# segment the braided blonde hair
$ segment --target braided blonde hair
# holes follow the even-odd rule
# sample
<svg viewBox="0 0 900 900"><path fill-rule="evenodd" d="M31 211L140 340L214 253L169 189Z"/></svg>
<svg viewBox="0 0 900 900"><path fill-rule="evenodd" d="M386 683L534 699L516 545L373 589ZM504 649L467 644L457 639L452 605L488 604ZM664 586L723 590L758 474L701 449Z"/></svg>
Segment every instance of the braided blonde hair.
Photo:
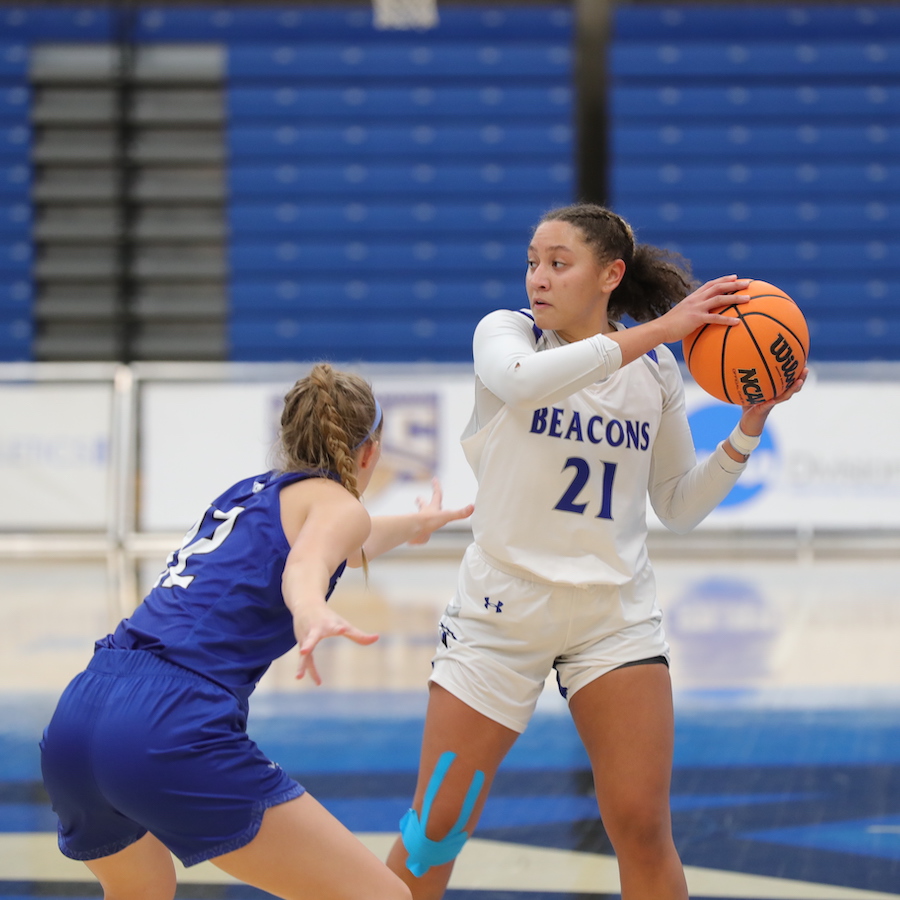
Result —
<svg viewBox="0 0 900 900"><path fill-rule="evenodd" d="M370 385L358 375L336 370L324 363L315 365L307 377L298 380L285 396L277 453L278 468L283 471L322 471L336 474L345 488L359 499L355 451L364 443L380 435L381 423L372 431L376 416L376 403Z"/></svg>

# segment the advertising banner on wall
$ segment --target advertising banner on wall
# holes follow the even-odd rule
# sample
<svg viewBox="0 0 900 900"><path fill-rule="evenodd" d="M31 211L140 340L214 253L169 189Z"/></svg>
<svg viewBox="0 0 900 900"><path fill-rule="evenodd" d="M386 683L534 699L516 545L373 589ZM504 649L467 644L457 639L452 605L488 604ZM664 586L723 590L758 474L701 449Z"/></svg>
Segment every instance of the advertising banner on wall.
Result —
<svg viewBox="0 0 900 900"><path fill-rule="evenodd" d="M738 483L718 509L701 524L699 529L816 529L900 528L900 381L811 379L801 394L772 412L761 443ZM235 480L266 470L272 463L282 399L290 383L150 380L141 383L139 414L138 529L150 532L184 533L214 497ZM0 382L0 531L94 531L107 529L110 504L109 450L112 415L112 384L99 382L44 383ZM365 499L373 515L414 510L417 497L429 495L433 476L442 480L445 506L461 506L475 499L475 482L458 442L472 409L473 375L466 370L439 371L411 369L372 374L371 380L385 411L382 463ZM687 411L699 455L707 454L732 428L741 411L707 396L686 378ZM651 528L663 528L650 511Z"/></svg>
<svg viewBox="0 0 900 900"><path fill-rule="evenodd" d="M700 527L816 529L900 528L900 396L900 384L888 381L846 381L818 380L812 377L801 393L771 412L759 447L754 451L744 473L727 498ZM698 454L708 454L738 421L740 410L712 399L693 384L685 385L689 419Z"/></svg>
<svg viewBox="0 0 900 900"><path fill-rule="evenodd" d="M112 413L112 383L0 383L0 531L55 530L101 531L107 528L109 514L109 441Z"/></svg>
<svg viewBox="0 0 900 900"><path fill-rule="evenodd" d="M290 383L259 383L247 384L146 382L141 389L141 477L139 527L148 531L186 531L210 501L236 480L267 470L272 464L282 404ZM447 508L471 503L476 483L459 446L459 436L471 411L472 375L403 374L394 376L377 375L369 378L384 410L381 462L366 493L366 507L375 515L415 511L417 498L430 496L432 478L440 478Z"/></svg>
<svg viewBox="0 0 900 900"><path fill-rule="evenodd" d="M802 393L771 414L761 443L736 487L699 528L793 529L900 528L900 426L894 411L900 409L900 384L887 381L830 381L811 379ZM218 493L233 481L269 467L286 384L150 383L143 386L140 527L150 531L185 530ZM471 373L377 376L371 379L386 413L381 470L367 492L367 505L373 514L410 512L417 497L429 495L432 476L441 478L446 506L460 506L475 499L475 481L459 446L459 437L471 412L474 393ZM707 396L687 378L686 403L698 455L706 455L730 432L741 411ZM663 528L650 511L651 528Z"/></svg>

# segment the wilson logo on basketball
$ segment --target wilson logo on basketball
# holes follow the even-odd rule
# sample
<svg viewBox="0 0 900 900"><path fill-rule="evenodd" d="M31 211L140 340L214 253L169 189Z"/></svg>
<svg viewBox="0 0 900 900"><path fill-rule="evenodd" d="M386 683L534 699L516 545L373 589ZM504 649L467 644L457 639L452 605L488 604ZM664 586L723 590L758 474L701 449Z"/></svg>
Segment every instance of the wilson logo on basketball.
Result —
<svg viewBox="0 0 900 900"><path fill-rule="evenodd" d="M770 351L780 366L785 379L785 389L791 386L794 382L797 370L800 364L791 346L783 335L780 332L777 337L770 347Z"/></svg>

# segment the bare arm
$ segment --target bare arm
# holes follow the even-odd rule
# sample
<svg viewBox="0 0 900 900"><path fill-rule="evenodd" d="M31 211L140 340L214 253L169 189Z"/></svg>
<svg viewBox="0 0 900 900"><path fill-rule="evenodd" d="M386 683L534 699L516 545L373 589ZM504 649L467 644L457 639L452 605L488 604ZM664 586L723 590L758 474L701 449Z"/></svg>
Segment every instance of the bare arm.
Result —
<svg viewBox="0 0 900 900"><path fill-rule="evenodd" d="M402 515L373 517L370 535L363 545L367 558L372 559L404 543L415 544L425 544L433 533L451 521L467 518L474 510L474 506L470 504L460 509L448 510L442 509L442 490L438 480L434 478L432 496L427 502L421 498L417 499L418 512ZM357 555L350 558L349 565L361 564L361 557Z"/></svg>
<svg viewBox="0 0 900 900"><path fill-rule="evenodd" d="M343 636L359 644L369 644L377 640L377 635L364 633L348 622L326 604L331 575L346 558L357 552L370 533L370 518L359 502L341 486L332 482L321 482L316 484L308 483L304 493L282 491L282 511L289 519L293 513L303 521L292 543L282 577L282 591L285 604L292 613L295 634L299 647L300 660L297 677L302 678L308 671L317 685L321 683L312 652L317 644L326 637ZM296 510L285 510L285 505L296 504Z"/></svg>

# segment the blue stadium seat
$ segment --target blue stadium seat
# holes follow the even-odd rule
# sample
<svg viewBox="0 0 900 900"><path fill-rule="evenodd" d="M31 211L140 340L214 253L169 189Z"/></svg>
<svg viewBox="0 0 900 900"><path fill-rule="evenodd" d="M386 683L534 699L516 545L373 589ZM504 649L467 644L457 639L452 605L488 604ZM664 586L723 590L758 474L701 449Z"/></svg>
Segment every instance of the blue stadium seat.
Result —
<svg viewBox="0 0 900 900"><path fill-rule="evenodd" d="M312 359L339 362L369 361L374 362L444 362L471 359L471 343L473 324L468 318L438 320L425 316L419 318L408 316L393 318L382 316L368 320L358 319L351 321L339 316L333 319L303 315L294 318L280 317L264 319L257 315L248 318L235 318L229 324L229 335L232 360L271 360Z"/></svg>
<svg viewBox="0 0 900 900"><path fill-rule="evenodd" d="M0 126L0 165L4 161L9 162L10 160L27 161L29 157L31 140L31 129L25 124L16 124L7 127Z"/></svg>
<svg viewBox="0 0 900 900"><path fill-rule="evenodd" d="M657 202L624 200L617 204L617 211L632 224L642 242L657 243L668 239L673 235L722 235L743 234L757 239L767 235L824 237L828 235L877 236L889 231L900 232L900 197L895 203L872 200L868 202L832 202L826 194L821 202L805 199L791 203L753 199L744 201L696 202L692 200Z"/></svg>
<svg viewBox="0 0 900 900"><path fill-rule="evenodd" d="M26 44L0 41L0 81L12 81L14 86L27 83L29 51Z"/></svg>
<svg viewBox="0 0 900 900"><path fill-rule="evenodd" d="M228 92L228 113L231 124L289 121L302 117L315 121L336 119L352 123L372 119L382 123L394 119L420 123L450 119L472 121L513 119L520 122L525 115L536 121L545 121L542 117L555 116L568 123L573 109L573 93L566 78L551 87L529 87L492 85L467 88L432 84L425 80L407 87L372 86L319 87L314 84L307 86L252 87L234 86Z"/></svg>
<svg viewBox="0 0 900 900"><path fill-rule="evenodd" d="M0 243L0 271L3 275L4 279L11 276L15 278L30 273L33 258L32 249L30 243L22 240L7 240Z"/></svg>
<svg viewBox="0 0 900 900"><path fill-rule="evenodd" d="M4 203L0 204L0 239L6 239L10 236L30 236L32 224L32 209L29 203L21 202L12 204Z"/></svg>
<svg viewBox="0 0 900 900"><path fill-rule="evenodd" d="M388 311L392 315L425 314L441 318L456 316L468 317L473 327L480 317L493 309L527 307L522 277L502 279L491 273L480 280L460 280L456 274L440 277L430 271L413 276L382 276L366 272L352 278L342 275L330 279L305 274L301 277L234 279L230 286L230 307L233 315L249 317L259 314L295 315L312 307L333 311L341 310L348 315L373 315L373 310Z"/></svg>
<svg viewBox="0 0 900 900"><path fill-rule="evenodd" d="M32 327L32 302L33 286L29 271L12 272L0 269L0 361L24 361L32 359L33 325Z"/></svg>
<svg viewBox="0 0 900 900"><path fill-rule="evenodd" d="M882 116L893 118L893 111L900 109L900 86L890 80L874 84L836 86L828 83L775 86L752 84L698 85L677 80L668 80L658 86L646 87L620 84L612 87L609 97L611 117L617 125L648 120L659 122L671 121L676 118L688 124L699 124L705 120L713 124L732 121L744 123L772 122L821 123L831 124L837 120L866 120L866 124L879 121Z"/></svg>
<svg viewBox="0 0 900 900"><path fill-rule="evenodd" d="M32 350L33 338L33 326L30 318L22 317L7 318L0 312L0 361L30 361L33 356Z"/></svg>
<svg viewBox="0 0 900 900"><path fill-rule="evenodd" d="M12 125L27 125L30 117L30 89L24 85L0 86L0 127L6 127Z"/></svg>
<svg viewBox="0 0 900 900"><path fill-rule="evenodd" d="M0 202L7 202L28 201L31 185L30 169L26 164L0 165Z"/></svg>
<svg viewBox="0 0 900 900"><path fill-rule="evenodd" d="M890 162L900 157L900 127L890 122L878 123L862 123L856 126L832 126L802 123L793 126L760 124L700 125L662 120L658 125L621 125L612 132L611 147L613 155L628 161L660 159L670 162L713 160L722 159L755 161L763 159L768 163L790 160L850 162L859 159L871 162Z"/></svg>
<svg viewBox="0 0 900 900"><path fill-rule="evenodd" d="M229 230L233 240L240 241L255 237L268 237L337 234L348 236L374 235L421 236L426 229L429 235L452 236L462 234L506 235L524 239L546 208L542 202L525 203L517 201L502 203L473 201L467 204L451 202L439 203L425 201L408 203L360 202L348 198L347 202L337 204L334 200L318 202L240 203L232 204L228 211ZM0 229L3 214L0 208Z"/></svg>
<svg viewBox="0 0 900 900"><path fill-rule="evenodd" d="M311 46L252 44L230 44L228 55L228 76L231 81L302 79L314 80L320 83L325 79L358 80L360 76L383 78L411 77L450 78L457 84L486 79L508 79L533 78L536 70L544 77L569 77L572 69L572 51L567 42L552 45L542 42L507 44L468 43L432 44L420 38L407 38L407 42L375 45L317 42Z"/></svg>
<svg viewBox="0 0 900 900"><path fill-rule="evenodd" d="M849 165L834 164L820 165L803 162L795 164L764 164L726 163L716 164L689 163L683 164L620 164L613 169L610 176L615 202L644 198L663 200L705 196L749 201L762 198L829 197L835 200L886 201L900 197L900 165L867 164Z"/></svg>
<svg viewBox="0 0 900 900"><path fill-rule="evenodd" d="M809 277L798 277L795 272L779 278L778 286L794 299L805 312L827 318L837 316L843 318L846 326L848 311L854 315L879 315L897 312L897 298L900 294L900 277L878 278L868 277L860 279L827 273L823 276L813 272Z"/></svg>
<svg viewBox="0 0 900 900"><path fill-rule="evenodd" d="M291 241L232 242L229 252L229 261L233 278L246 278L253 276L284 277L293 272L296 276L318 274L323 270L334 269L345 275L389 274L421 277L423 272L433 277L439 274L458 275L461 267L470 273L483 273L487 277L500 277L519 274L523 269L524 250L521 240L503 241L490 239L480 242L456 240L432 240L427 238L416 241L358 240L325 242Z"/></svg>
<svg viewBox="0 0 900 900"><path fill-rule="evenodd" d="M844 39L883 39L887 36L900 36L900 9L896 5L856 4L849 2L843 5L757 4L734 4L724 5L696 4L687 6L625 5L619 8L615 17L614 32L616 41L658 39L691 42L706 39L746 40L756 35L778 40L835 38Z"/></svg>
<svg viewBox="0 0 900 900"><path fill-rule="evenodd" d="M156 7L140 11L137 28L137 39L144 41L223 41L227 42L309 40L389 40L393 37L404 38L404 34L379 31L373 28L371 10L360 4L357 8L344 9L309 6L253 7L224 6L205 8ZM573 25L572 11L567 5L559 4L546 7L490 8L442 6L439 11L439 24L428 32L429 41L488 37L497 41L545 37L555 34L564 40L569 38Z"/></svg>
<svg viewBox="0 0 900 900"><path fill-rule="evenodd" d="M702 281L736 271L777 284L787 276L820 276L824 273L845 279L864 270L867 278L900 278L900 240L834 240L788 239L777 241L755 240L695 240L683 239L668 241L665 246L681 253L691 260L695 271Z"/></svg>
<svg viewBox="0 0 900 900"><path fill-rule="evenodd" d="M115 38L117 31L115 14L112 7L99 4L93 4L84 6L56 4L33 5L23 4L0 10L0 34L5 39L19 40L25 42L48 41L107 41Z"/></svg>
<svg viewBox="0 0 900 900"><path fill-rule="evenodd" d="M326 127L311 124L302 126L282 125L271 127L232 127L227 137L229 155L232 163L289 159L298 162L313 159L336 160L345 158L349 161L386 159L399 162L402 158L435 161L444 158L455 160L482 158L496 161L499 155L514 158L527 148L528 158L534 161L541 156L549 160L570 159L572 154L572 134L569 125L530 126L485 124L480 126L416 125L385 127L374 125L353 125ZM0 131L0 152L2 152L4 135Z"/></svg>
<svg viewBox="0 0 900 900"><path fill-rule="evenodd" d="M869 315L863 310L861 315L854 315L849 327L846 314L834 317L807 317L810 328L810 360L813 364L819 361L897 360L897 347L900 343L900 319L895 315Z"/></svg>
<svg viewBox="0 0 900 900"><path fill-rule="evenodd" d="M11 278L7 277L0 281L0 307L8 317L19 317L26 314L30 314L31 303L33 298L33 286L31 280L26 277Z"/></svg>
<svg viewBox="0 0 900 900"><path fill-rule="evenodd" d="M685 45L629 42L612 45L610 56L610 70L613 76L646 79L664 77L744 78L749 77L769 79L823 76L834 79L847 76L890 77L900 68L900 36L878 43L860 42L791 42L765 43L757 41L721 42L690 42Z"/></svg>
<svg viewBox="0 0 900 900"><path fill-rule="evenodd" d="M573 166L563 162L541 165L500 164L492 162L479 165L434 165L427 163L408 165L366 165L354 163L343 166L326 165L234 166L229 169L229 193L235 202L252 200L331 197L342 203L348 198L361 199L380 196L393 199L401 197L500 200L512 197L519 200L542 198L547 207L570 201L574 185Z"/></svg>

